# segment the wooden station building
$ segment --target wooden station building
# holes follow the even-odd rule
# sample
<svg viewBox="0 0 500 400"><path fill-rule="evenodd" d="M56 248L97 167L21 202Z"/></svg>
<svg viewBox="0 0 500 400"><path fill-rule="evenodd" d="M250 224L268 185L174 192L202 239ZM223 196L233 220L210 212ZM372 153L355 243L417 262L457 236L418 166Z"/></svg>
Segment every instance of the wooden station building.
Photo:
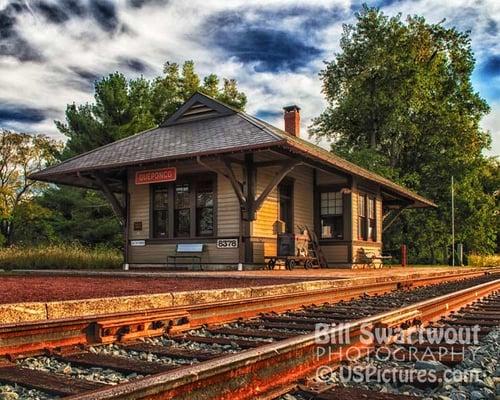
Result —
<svg viewBox="0 0 500 400"><path fill-rule="evenodd" d="M280 231L293 232L304 226L315 231L329 267L352 267L364 262L359 255L364 253L381 254L383 229L405 208L435 207L433 202L387 179L347 161L299 137L300 125L300 110L297 106L284 107L285 131L200 93L196 93L160 126L95 149L34 174L31 178L54 183L102 190L123 226L126 240L125 262L135 266L166 264L168 256L174 255L179 243L203 244L202 265L217 268L234 268L239 262L247 268L264 264L264 258L277 254L277 235Z"/></svg>

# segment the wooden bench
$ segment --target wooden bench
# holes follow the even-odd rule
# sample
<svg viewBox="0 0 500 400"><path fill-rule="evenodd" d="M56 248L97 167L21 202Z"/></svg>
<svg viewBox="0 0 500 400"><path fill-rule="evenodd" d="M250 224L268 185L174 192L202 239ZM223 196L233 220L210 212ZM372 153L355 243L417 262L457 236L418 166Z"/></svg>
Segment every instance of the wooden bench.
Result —
<svg viewBox="0 0 500 400"><path fill-rule="evenodd" d="M381 268L383 265L383 260L388 260L392 259L392 256L376 255L378 254L372 253L367 253L363 252L358 254L360 262L368 267L372 266L376 268Z"/></svg>
<svg viewBox="0 0 500 400"><path fill-rule="evenodd" d="M191 266L195 266L195 260L201 270L203 270L202 263L202 259L201 255L205 250L205 245L196 243L185 243L181 244L176 244L176 251L175 255L167 255L167 265L172 263L177 267L177 259L191 259ZM173 262L170 261L173 260Z"/></svg>

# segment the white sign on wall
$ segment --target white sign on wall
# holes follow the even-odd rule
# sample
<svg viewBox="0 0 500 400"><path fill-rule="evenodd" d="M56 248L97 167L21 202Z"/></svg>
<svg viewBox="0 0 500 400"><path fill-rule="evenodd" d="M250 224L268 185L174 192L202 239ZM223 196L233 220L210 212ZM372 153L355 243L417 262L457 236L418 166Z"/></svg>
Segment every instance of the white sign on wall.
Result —
<svg viewBox="0 0 500 400"><path fill-rule="evenodd" d="M145 246L145 240L131 240L130 243L132 247L140 247Z"/></svg>
<svg viewBox="0 0 500 400"><path fill-rule="evenodd" d="M233 238L235 239L218 239L216 243L216 247L219 249L229 249L238 248L239 243L237 238Z"/></svg>

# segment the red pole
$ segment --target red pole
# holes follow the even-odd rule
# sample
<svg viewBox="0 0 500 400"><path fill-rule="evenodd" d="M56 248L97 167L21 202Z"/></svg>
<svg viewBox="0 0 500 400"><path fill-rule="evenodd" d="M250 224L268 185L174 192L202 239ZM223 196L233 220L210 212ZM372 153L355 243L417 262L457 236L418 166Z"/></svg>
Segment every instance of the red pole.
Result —
<svg viewBox="0 0 500 400"><path fill-rule="evenodd" d="M407 248L405 244L402 244L401 247L401 265L402 267L406 267L407 265Z"/></svg>

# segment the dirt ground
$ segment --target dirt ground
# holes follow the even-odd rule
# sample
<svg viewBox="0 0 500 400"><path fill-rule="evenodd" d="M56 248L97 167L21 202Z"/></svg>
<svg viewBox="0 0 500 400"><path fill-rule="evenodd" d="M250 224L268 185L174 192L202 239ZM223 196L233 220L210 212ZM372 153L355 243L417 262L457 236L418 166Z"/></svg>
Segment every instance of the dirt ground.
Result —
<svg viewBox="0 0 500 400"><path fill-rule="evenodd" d="M289 283L305 280L303 279L261 278L241 278L235 279L224 277L215 278L193 277L180 278L138 277L90 277L68 276L0 276L0 304L37 301L69 300L102 297L124 296L179 291L187 291L241 287L260 286Z"/></svg>

